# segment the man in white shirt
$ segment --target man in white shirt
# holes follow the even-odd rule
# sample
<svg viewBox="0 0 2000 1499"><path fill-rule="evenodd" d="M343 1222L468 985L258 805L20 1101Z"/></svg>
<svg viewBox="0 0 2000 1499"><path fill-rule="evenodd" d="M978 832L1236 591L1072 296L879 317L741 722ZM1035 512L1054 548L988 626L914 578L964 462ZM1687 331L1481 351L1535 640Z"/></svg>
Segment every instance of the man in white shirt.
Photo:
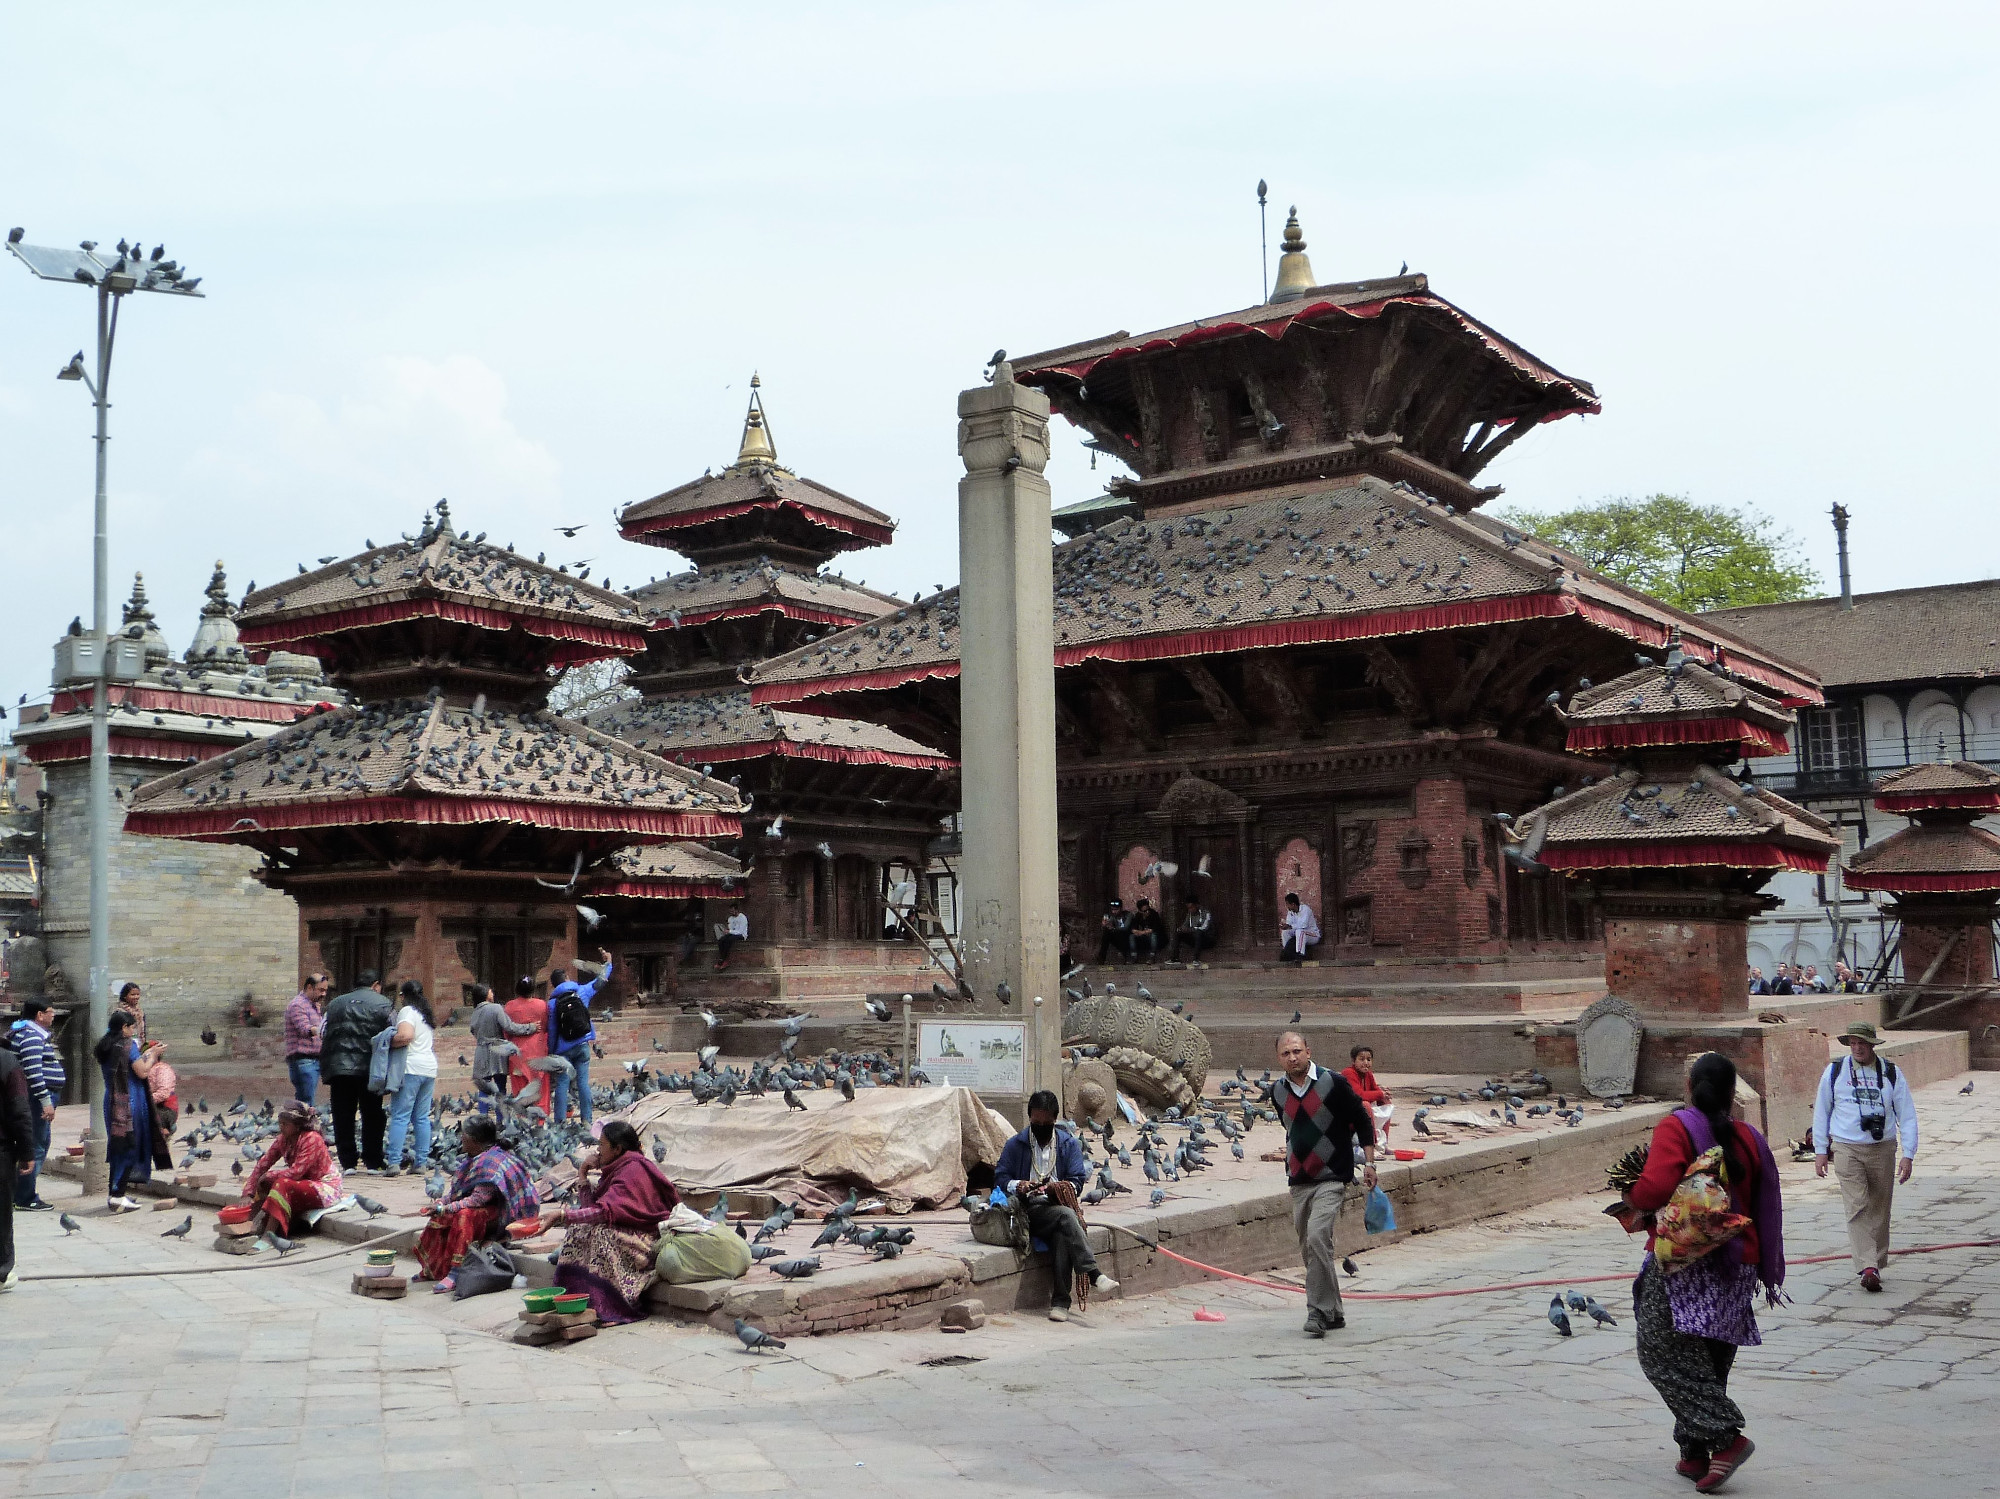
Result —
<svg viewBox="0 0 2000 1499"><path fill-rule="evenodd" d="M1888 1257L1892 1198L1895 1185L1909 1181L1918 1147L1918 1121L1907 1079L1893 1064L1876 1057L1877 1032L1873 1024L1855 1023L1837 1038L1850 1047L1850 1055L1831 1063L1816 1093L1813 1133L1816 1175L1825 1177L1830 1161L1842 1190L1854 1266L1866 1291L1881 1291L1880 1273Z"/></svg>
<svg viewBox="0 0 2000 1499"><path fill-rule="evenodd" d="M747 915L739 900L727 920L724 933L718 938L717 945L718 950L714 971L721 972L728 968L732 949L739 943L747 939L749 932Z"/></svg>
<svg viewBox="0 0 2000 1499"><path fill-rule="evenodd" d="M1304 906L1296 893L1288 893L1285 897L1280 929L1281 941L1280 961L1303 961L1309 954L1309 950L1321 940L1321 934L1311 908Z"/></svg>

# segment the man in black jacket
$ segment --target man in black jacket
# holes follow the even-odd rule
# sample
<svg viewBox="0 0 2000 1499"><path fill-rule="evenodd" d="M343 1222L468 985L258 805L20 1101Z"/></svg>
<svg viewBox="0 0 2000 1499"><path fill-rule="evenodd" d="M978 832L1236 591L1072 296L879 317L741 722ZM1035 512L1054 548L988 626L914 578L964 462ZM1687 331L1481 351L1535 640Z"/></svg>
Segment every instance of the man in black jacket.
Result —
<svg viewBox="0 0 2000 1499"><path fill-rule="evenodd" d="M382 993L379 976L372 970L361 971L356 988L330 1001L324 1016L320 1058L321 1074L328 1084L337 1155L343 1172L377 1173L382 1170L386 1118L382 1100L367 1089L374 1037L391 1023L394 1008ZM361 1141L357 1152L354 1119L358 1108L361 1124Z"/></svg>
<svg viewBox="0 0 2000 1499"><path fill-rule="evenodd" d="M12 1050L0 1049L0 1292L12 1291L17 1283L13 1226L13 1177L35 1169L36 1138L24 1072Z"/></svg>

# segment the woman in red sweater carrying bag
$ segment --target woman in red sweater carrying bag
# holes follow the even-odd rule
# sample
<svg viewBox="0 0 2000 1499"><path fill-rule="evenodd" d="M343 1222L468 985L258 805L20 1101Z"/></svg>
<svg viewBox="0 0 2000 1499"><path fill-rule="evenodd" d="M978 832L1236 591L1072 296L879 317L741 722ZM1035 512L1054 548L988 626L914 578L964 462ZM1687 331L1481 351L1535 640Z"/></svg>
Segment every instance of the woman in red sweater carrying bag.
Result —
<svg viewBox="0 0 2000 1499"><path fill-rule="evenodd" d="M1710 1052L1695 1060L1688 1076L1688 1105L1659 1122L1652 1137L1644 1170L1624 1195L1648 1231L1647 1254L1633 1289L1640 1368L1675 1417L1675 1436L1681 1455L1675 1471L1695 1480L1698 1492L1715 1492L1754 1451L1739 1407L1727 1394L1727 1379L1739 1347L1761 1344L1753 1302L1760 1281L1771 1306L1779 1303L1785 1270L1777 1167L1765 1139L1753 1126L1731 1120L1737 1072L1729 1058Z"/></svg>

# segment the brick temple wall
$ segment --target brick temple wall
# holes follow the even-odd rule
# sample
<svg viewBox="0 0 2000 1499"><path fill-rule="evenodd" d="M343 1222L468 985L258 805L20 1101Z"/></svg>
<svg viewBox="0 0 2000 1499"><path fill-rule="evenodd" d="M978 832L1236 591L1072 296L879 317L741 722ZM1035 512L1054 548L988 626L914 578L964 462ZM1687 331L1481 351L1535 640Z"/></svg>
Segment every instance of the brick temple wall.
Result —
<svg viewBox="0 0 2000 1499"><path fill-rule="evenodd" d="M146 994L149 1035L170 1041L191 1042L205 1025L228 1027L246 994L274 1017L295 991L298 962L297 909L288 896L265 887L254 877L262 856L240 847L127 835L117 825L135 787L162 772L156 764L114 760L111 767L115 818L110 853L110 957L112 990L129 979L140 983ZM47 767L46 850L44 929L49 952L79 996L87 994L89 982L89 855L88 764L79 760Z"/></svg>
<svg viewBox="0 0 2000 1499"><path fill-rule="evenodd" d="M1643 1011L1671 1012L1680 1015L1737 1015L1748 1009L1747 976L1748 923L1741 919L1713 918L1666 919L1650 917L1631 919L1607 915L1605 924L1607 990Z"/></svg>

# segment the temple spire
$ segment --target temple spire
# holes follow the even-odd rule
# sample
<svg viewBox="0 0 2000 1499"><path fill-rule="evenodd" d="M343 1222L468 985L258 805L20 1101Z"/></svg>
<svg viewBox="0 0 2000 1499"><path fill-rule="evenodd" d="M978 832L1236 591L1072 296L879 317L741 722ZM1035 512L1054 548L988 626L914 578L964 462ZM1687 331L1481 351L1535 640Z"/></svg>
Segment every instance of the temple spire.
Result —
<svg viewBox="0 0 2000 1499"><path fill-rule="evenodd" d="M123 622L128 625L136 621L153 622L154 617L149 607L149 601L143 581L143 572L135 572L132 595L123 608Z"/></svg>
<svg viewBox="0 0 2000 1499"><path fill-rule="evenodd" d="M1317 284L1306 251L1306 246L1295 205L1290 210L1283 232L1282 251L1275 283L1269 299L1273 304L1301 298L1309 288Z"/></svg>
<svg viewBox="0 0 2000 1499"><path fill-rule="evenodd" d="M753 373L750 384L751 390L738 457L733 467L741 468L754 464L777 466L775 449L770 436L760 394L761 378Z"/></svg>

